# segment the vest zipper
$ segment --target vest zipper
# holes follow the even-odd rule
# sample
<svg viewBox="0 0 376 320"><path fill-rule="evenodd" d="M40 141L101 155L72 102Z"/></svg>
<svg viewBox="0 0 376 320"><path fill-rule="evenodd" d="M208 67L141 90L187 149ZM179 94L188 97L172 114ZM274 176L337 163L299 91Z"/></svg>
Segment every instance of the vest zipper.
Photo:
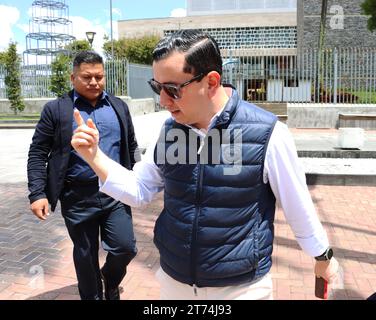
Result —
<svg viewBox="0 0 376 320"><path fill-rule="evenodd" d="M196 153L200 156L201 153L205 145L205 138L200 137L200 146L198 152Z"/></svg>
<svg viewBox="0 0 376 320"><path fill-rule="evenodd" d="M193 222L192 237L192 248L191 269L193 281L193 286L195 295L197 295L196 277L197 259L197 235L198 223L198 219L201 209L200 203L201 201L202 182L203 174L203 167L200 163L200 156L198 156L198 165L199 175L198 173L199 178L197 182L197 186L198 186L196 194L196 208L195 217Z"/></svg>

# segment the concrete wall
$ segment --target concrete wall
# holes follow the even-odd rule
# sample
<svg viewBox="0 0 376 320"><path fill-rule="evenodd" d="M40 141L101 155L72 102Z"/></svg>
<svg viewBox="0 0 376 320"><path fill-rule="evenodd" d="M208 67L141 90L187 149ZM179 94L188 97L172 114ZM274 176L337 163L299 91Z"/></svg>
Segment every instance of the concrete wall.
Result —
<svg viewBox="0 0 376 320"><path fill-rule="evenodd" d="M363 105L349 104L287 104L287 113L288 117L287 124L290 128L339 128L339 113L362 114L376 114L376 105L374 104Z"/></svg>
<svg viewBox="0 0 376 320"><path fill-rule="evenodd" d="M132 99L128 97L121 97L123 101L125 101L127 104L130 110L131 115L134 116L142 115L150 113L153 113L155 110L155 103L153 98L137 99Z"/></svg>
<svg viewBox="0 0 376 320"><path fill-rule="evenodd" d="M26 105L25 109L23 113L28 114L39 114L41 111L44 105L49 101L53 100L54 99L44 98L42 98L37 99L24 99L25 107ZM0 113L3 114L13 114L13 112L10 108L10 103L8 99L0 99Z"/></svg>
<svg viewBox="0 0 376 320"><path fill-rule="evenodd" d="M144 99L132 99L129 97L119 97L126 102L129 107L132 116L147 114L155 111L154 99L150 98ZM49 101L54 99L24 99L26 107L23 113L26 114L39 114L42 110L44 105ZM0 114L13 114L13 112L10 108L10 102L6 99L0 99Z"/></svg>
<svg viewBox="0 0 376 320"><path fill-rule="evenodd" d="M374 46L376 41L376 34L368 31L367 26L368 17L362 14L361 3L365 0L329 0L326 23L326 28L325 47L363 47ZM298 48L318 48L321 14L321 1L315 0L298 0L298 13L297 17L298 23ZM343 16L338 15L343 12ZM340 8L341 12L338 11Z"/></svg>
<svg viewBox="0 0 376 320"><path fill-rule="evenodd" d="M118 21L118 28L119 38L128 38L137 37L149 34L155 34L163 37L165 30L193 29L197 28L202 29L225 28L244 27L260 27L291 26L295 27L297 24L296 12L280 12L278 13L262 13L236 14L220 15L198 16L177 17L150 19L122 20Z"/></svg>

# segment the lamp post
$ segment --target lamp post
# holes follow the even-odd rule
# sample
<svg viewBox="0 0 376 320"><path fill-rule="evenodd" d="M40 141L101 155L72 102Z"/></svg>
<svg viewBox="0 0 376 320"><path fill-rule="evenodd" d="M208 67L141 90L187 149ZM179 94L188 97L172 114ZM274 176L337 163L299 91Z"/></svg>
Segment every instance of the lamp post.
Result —
<svg viewBox="0 0 376 320"><path fill-rule="evenodd" d="M87 31L86 34L86 36L91 48L92 48L92 44L94 39L94 37L96 33L96 32L91 31Z"/></svg>

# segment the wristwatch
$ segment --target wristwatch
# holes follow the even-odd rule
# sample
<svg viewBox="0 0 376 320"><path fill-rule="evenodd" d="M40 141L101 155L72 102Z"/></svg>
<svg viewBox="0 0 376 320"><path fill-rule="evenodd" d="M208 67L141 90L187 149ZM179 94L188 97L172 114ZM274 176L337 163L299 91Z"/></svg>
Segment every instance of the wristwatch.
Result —
<svg viewBox="0 0 376 320"><path fill-rule="evenodd" d="M330 247L328 247L325 252L321 255L319 256L317 256L314 258L318 261L326 261L330 260L333 256L333 249Z"/></svg>

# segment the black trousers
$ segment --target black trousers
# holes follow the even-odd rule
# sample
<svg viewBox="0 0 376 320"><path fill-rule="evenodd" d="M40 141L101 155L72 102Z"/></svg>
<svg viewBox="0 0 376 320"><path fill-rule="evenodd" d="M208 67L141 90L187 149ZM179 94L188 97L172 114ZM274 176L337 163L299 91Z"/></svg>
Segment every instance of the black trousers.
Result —
<svg viewBox="0 0 376 320"><path fill-rule="evenodd" d="M101 278L98 254L99 248L99 234L101 240L103 249L107 252L106 261L102 269L104 275L110 288L115 288L120 284L126 273L126 267L135 256L137 252L133 229L131 208L98 191L98 183L87 185L74 185L70 184L65 186L60 198L61 204L61 209L69 235L74 245L73 258L78 282L78 286L81 299L86 300L99 300L103 299L103 290Z"/></svg>

